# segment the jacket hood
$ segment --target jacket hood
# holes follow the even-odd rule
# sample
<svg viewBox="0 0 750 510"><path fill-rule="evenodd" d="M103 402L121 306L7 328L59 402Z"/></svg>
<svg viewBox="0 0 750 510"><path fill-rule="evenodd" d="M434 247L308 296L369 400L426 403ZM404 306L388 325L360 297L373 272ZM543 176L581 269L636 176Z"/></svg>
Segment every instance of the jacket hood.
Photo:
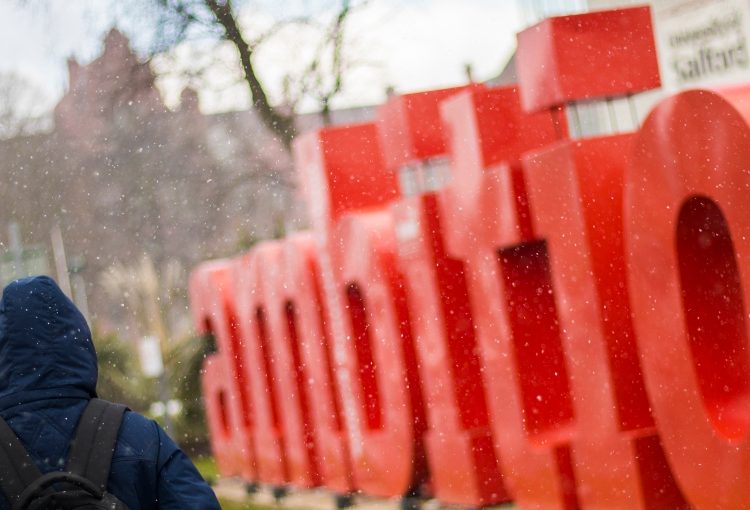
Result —
<svg viewBox="0 0 750 510"><path fill-rule="evenodd" d="M4 289L0 303L0 410L13 405L48 398L71 397L89 398L94 396L98 374L96 355L89 328L82 314L51 278L44 276L35 276L14 281Z"/></svg>

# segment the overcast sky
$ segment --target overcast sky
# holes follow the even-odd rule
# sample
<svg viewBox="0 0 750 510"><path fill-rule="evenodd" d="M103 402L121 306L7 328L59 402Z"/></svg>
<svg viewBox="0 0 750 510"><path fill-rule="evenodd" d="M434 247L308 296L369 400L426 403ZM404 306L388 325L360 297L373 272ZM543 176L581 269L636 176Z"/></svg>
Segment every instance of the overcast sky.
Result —
<svg viewBox="0 0 750 510"><path fill-rule="evenodd" d="M461 83L465 79L464 64L471 63L477 79L487 79L499 73L510 54L521 22L515 0L373 0L349 20L347 51L350 58L359 64L348 76L345 92L334 106L347 106L380 102L386 86L391 85L401 92L440 87ZM43 94L48 105L54 104L67 87L65 60L71 55L85 64L101 52L101 36L114 23L106 6L108 0L46 0L23 7L14 0L0 0L0 72L13 72L28 78ZM258 54L256 65L262 72L272 95L278 95L281 76L298 67L314 35L298 30L278 37ZM232 75L225 62L213 71L211 86L201 94L201 106L206 112L248 107L245 86L227 87ZM277 17L280 9L297 12L313 7L317 0L296 0L278 1L256 0L252 20ZM169 104L174 104L183 83L172 75L159 82ZM119 20L130 38L137 38L127 20Z"/></svg>

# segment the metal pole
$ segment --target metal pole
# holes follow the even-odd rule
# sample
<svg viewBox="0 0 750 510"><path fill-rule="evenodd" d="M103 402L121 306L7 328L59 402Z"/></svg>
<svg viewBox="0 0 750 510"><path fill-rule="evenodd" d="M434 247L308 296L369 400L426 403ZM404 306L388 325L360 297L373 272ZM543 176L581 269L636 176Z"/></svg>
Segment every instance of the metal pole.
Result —
<svg viewBox="0 0 750 510"><path fill-rule="evenodd" d="M159 383L159 398L164 406L164 429L169 435L172 431L172 419L169 410L169 402L171 398L169 386L167 378L167 373L164 369L158 379Z"/></svg>
<svg viewBox="0 0 750 510"><path fill-rule="evenodd" d="M167 328L163 320L159 297L160 282L159 277L151 259L145 256L142 262L142 275L144 283L146 305L149 323L149 330L158 341L163 367L162 372L159 377L159 397L164 406L165 416L165 429L168 433L172 425L172 421L168 409L169 401L171 397L168 378L167 361L167 346L169 339Z"/></svg>
<svg viewBox="0 0 750 510"><path fill-rule="evenodd" d="M85 281L80 272L75 272L73 275L73 282L75 291L74 294L74 301L77 306L87 321L90 321L90 315L89 311L86 287Z"/></svg>
<svg viewBox="0 0 750 510"><path fill-rule="evenodd" d="M51 242L56 269L58 282L64 293L71 299L73 299L71 284L68 269L68 265L64 247L63 239L59 223L55 223L50 233L51 237Z"/></svg>
<svg viewBox="0 0 750 510"><path fill-rule="evenodd" d="M9 223L8 229L11 253L13 257L13 277L16 278L25 276L25 270L23 262L23 250L20 230L20 226L15 220Z"/></svg>
<svg viewBox="0 0 750 510"><path fill-rule="evenodd" d="M637 110L633 95L628 93L627 100L630 108L631 116L633 124L633 130L637 130L639 128L640 124L639 116Z"/></svg>
<svg viewBox="0 0 750 510"><path fill-rule="evenodd" d="M610 122L611 129L613 134L619 132L617 117L612 98L608 97L606 100Z"/></svg>

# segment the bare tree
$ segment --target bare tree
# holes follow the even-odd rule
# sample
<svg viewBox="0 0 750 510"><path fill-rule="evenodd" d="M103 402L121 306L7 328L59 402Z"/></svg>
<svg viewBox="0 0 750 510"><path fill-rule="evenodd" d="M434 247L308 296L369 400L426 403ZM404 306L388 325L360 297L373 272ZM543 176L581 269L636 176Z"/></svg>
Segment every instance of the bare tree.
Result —
<svg viewBox="0 0 750 510"><path fill-rule="evenodd" d="M39 106L43 101L43 94L27 80L20 76L12 73L0 73L0 138L10 138L15 136L29 134L42 128L49 124L49 119L45 118L39 110Z"/></svg>
<svg viewBox="0 0 750 510"><path fill-rule="evenodd" d="M285 18L275 12L275 19L261 30L249 27L244 3L215 0L139 0L144 8L134 14L132 2L111 2L123 31L132 31L135 23L150 23L160 29L150 41L140 30L131 45L117 29L106 35L103 55L83 65L72 59L68 62L69 90L53 110L54 130L29 136L13 136L28 130L10 106L18 104L17 96L32 87L6 86L0 78L0 127L15 126L0 143L0 170L5 181L14 184L0 189L0 214L17 220L23 229L25 242L46 243L53 224L60 223L68 255L86 261L83 276L89 284L111 265L139 259L147 253L160 273L173 258L188 268L199 260L229 255L261 238L277 236L294 220L289 220L291 190L289 146L295 131L295 115L302 97L316 101L324 112L329 112L331 99L342 89L348 62L345 56L345 27L353 9L363 4L361 0L330 0L325 17L319 13ZM235 49L237 69L246 73L240 82L253 93L252 111L201 115L194 91L183 95L187 100L177 111L166 108L157 89L152 56L161 55L183 43L196 44L208 60L216 60L216 49ZM280 106L277 94L267 95L267 84L275 93L280 87L263 82L257 72L257 51L271 40L302 28L310 28L317 44L304 48L309 58L296 74L286 79L291 83L289 99ZM101 285L89 285L93 320L101 320L103 328L127 322L121 302L101 290ZM38 9L50 5L47 0L33 2ZM259 120L277 136L268 136Z"/></svg>
<svg viewBox="0 0 750 510"><path fill-rule="evenodd" d="M326 26L319 26L322 36L308 63L300 74L283 78L286 104L279 105L272 104L266 83L262 80L255 63L255 57L260 47L283 28L292 25L311 25L319 23L311 16L293 16L273 24L268 30L251 33L240 24L239 10L247 1L238 6L231 0L151 0L159 36L153 40L151 53L160 53L182 42L204 38L213 38L230 43L235 50L244 80L249 90L253 108L267 128L279 138L288 151L296 133L295 109L303 97L314 98L318 103L325 122L330 121L330 101L343 89L348 63L344 55L345 28L353 10L364 5L365 1L354 3L350 0L338 0L335 14Z"/></svg>

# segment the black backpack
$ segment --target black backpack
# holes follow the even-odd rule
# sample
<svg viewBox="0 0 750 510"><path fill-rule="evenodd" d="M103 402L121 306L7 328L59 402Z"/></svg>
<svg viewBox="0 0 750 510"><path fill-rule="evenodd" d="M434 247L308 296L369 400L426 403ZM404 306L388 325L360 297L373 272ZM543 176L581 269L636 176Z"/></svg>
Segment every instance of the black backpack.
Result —
<svg viewBox="0 0 750 510"><path fill-rule="evenodd" d="M97 399L92 399L82 414L70 447L70 452L65 471L54 471L43 475L38 469L18 438L4 420L0 417L0 486L14 510L95 510L99 509L116 510L128 510L126 505L105 490L119 430L126 407Z"/></svg>

